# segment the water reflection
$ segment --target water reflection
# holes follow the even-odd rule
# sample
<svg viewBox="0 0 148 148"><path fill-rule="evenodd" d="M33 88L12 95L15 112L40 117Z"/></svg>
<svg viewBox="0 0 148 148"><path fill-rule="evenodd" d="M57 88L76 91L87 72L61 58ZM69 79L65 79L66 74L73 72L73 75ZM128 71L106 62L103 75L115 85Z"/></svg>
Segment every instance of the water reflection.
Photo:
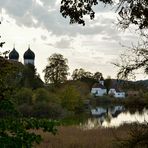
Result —
<svg viewBox="0 0 148 148"><path fill-rule="evenodd" d="M91 111L92 117L90 118L82 125L80 126L84 129L91 129L101 127L116 127L121 125L125 123L139 122L140 123L147 121L148 121L148 111L147 109L143 109L140 111L135 110L134 112L132 108L132 113L129 109L125 109L125 107L123 106L113 106L111 107L104 108L102 107L98 107L91 109Z"/></svg>

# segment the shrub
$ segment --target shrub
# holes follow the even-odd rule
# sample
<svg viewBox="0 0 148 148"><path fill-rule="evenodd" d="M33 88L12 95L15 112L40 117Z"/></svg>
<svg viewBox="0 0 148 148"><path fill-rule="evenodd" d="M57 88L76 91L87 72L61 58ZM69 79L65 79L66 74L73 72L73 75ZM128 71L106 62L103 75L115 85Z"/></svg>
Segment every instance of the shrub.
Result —
<svg viewBox="0 0 148 148"><path fill-rule="evenodd" d="M32 98L33 94L31 89L27 88L23 88L19 90L15 97L15 100L18 105L25 104L32 104Z"/></svg>
<svg viewBox="0 0 148 148"><path fill-rule="evenodd" d="M55 118L53 119L57 118L56 119L64 116L65 114L65 113L61 106L57 104L48 104L44 102L40 102L36 103L33 107L33 115L34 117L47 118L53 118L51 119Z"/></svg>
<svg viewBox="0 0 148 148"><path fill-rule="evenodd" d="M73 87L72 86L64 88L60 94L61 102L62 106L68 110L71 111L76 111L79 107L80 109L82 105L82 101L80 95L80 93Z"/></svg>
<svg viewBox="0 0 148 148"><path fill-rule="evenodd" d="M49 93L46 89L42 88L38 88L38 89L34 91L34 98L35 102L48 102L49 98Z"/></svg>

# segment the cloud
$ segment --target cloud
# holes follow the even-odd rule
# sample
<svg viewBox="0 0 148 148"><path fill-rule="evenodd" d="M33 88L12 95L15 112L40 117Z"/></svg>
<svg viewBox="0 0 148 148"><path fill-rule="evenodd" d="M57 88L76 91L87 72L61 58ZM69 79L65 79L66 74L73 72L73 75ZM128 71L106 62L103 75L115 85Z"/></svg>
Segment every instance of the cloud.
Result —
<svg viewBox="0 0 148 148"><path fill-rule="evenodd" d="M58 6L56 5L57 1L55 0L38 0L43 4L41 5L35 0L19 0L21 1L15 0L7 0L3 1L0 1L0 7L1 9L5 9L9 16L13 18L19 26L23 25L29 27L40 27L44 29L46 29L53 34L59 36L65 35L72 36L76 36L79 34L85 35L106 34L109 36L114 34L111 32L117 32L113 29L111 24L114 22L114 19L109 16L105 18L103 14L107 12L111 11L108 7L108 6L104 8L102 3L99 3L96 14L96 17L94 21L91 21L86 19L86 24L88 24L84 27L80 25L76 24L72 25L69 25L69 20L62 17L60 13L59 4Z"/></svg>
<svg viewBox="0 0 148 148"><path fill-rule="evenodd" d="M41 39L43 40L47 40L47 36L43 35L41 35Z"/></svg>
<svg viewBox="0 0 148 148"><path fill-rule="evenodd" d="M46 43L46 45L51 46L58 49L73 49L72 44L73 39L71 38L61 38L60 40L55 42L56 43Z"/></svg>

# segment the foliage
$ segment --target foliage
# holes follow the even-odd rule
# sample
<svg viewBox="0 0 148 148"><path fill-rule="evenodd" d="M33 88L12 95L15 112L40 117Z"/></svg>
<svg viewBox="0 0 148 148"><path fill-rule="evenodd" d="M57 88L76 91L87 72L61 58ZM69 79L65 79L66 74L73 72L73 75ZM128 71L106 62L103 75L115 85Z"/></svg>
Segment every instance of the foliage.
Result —
<svg viewBox="0 0 148 148"><path fill-rule="evenodd" d="M137 123L133 123L129 131L129 137L128 135L126 139L117 138L118 142L118 147L122 147L131 148L136 147L134 148L138 147L136 148L141 147L148 147L148 123L145 121L146 122L141 124Z"/></svg>
<svg viewBox="0 0 148 148"><path fill-rule="evenodd" d="M33 107L32 117L33 116L39 118L47 118L56 119L61 118L66 115L66 114L65 110L61 107L61 105L53 103L48 104L44 102L40 102L36 103Z"/></svg>
<svg viewBox="0 0 148 148"><path fill-rule="evenodd" d="M42 88L39 88L35 90L34 93L34 99L35 103L38 102L48 102L49 100L49 96L50 98L49 93L46 89Z"/></svg>
<svg viewBox="0 0 148 148"><path fill-rule="evenodd" d="M105 79L104 84L107 90L107 94L110 88L111 88L112 82L111 77L109 76Z"/></svg>
<svg viewBox="0 0 148 148"><path fill-rule="evenodd" d="M28 119L27 117L26 119L21 116L20 112L18 112L14 104L11 100L11 96L12 96L14 92L14 88L12 84L10 87L7 82L8 77L12 78L10 76L14 74L12 73L16 73L17 69L16 65L14 63L7 60L2 57L0 57L0 65L1 69L0 76L0 110L3 114L3 116L1 116L0 125L0 147L3 148L7 148L12 147L16 148L25 147L32 147L34 142L36 143L40 143L41 141L41 136L34 133L29 132L28 130L31 129L38 129L40 128L46 131L54 133L56 132L56 128L57 122L48 120L39 120L32 118Z"/></svg>
<svg viewBox="0 0 148 148"><path fill-rule="evenodd" d="M61 101L62 106L68 110L71 111L76 111L80 106L81 108L82 103L81 98L79 93L74 87L70 86L65 88L64 88L61 93L60 95Z"/></svg>
<svg viewBox="0 0 148 148"><path fill-rule="evenodd" d="M92 19L95 17L95 12L94 12L92 7L98 4L98 0L94 0L90 1L86 0L61 0L61 6L60 11L62 15L62 16L66 18L68 15L70 18L70 23L73 24L71 23L76 23L85 25L85 22L83 18L84 15L89 15L91 20ZM100 0L106 3L112 3L112 0Z"/></svg>
<svg viewBox="0 0 148 148"><path fill-rule="evenodd" d="M84 0L61 0L61 6L60 11L63 17L69 17L70 19L70 23L76 23L85 25L85 23L84 16L87 15L92 19L95 17L95 13L93 9L94 7L94 6L98 5L99 2L103 2L105 4L113 4L117 5L117 11L120 18L119 19L119 25L122 25L123 28L127 28L130 24L134 24L138 26L140 29L147 28L148 26L148 1L146 0L121 0L117 2L118 1L108 0L90 0L92 1Z"/></svg>
<svg viewBox="0 0 148 148"><path fill-rule="evenodd" d="M62 56L64 55L58 54L54 53L56 54L51 55L48 59L48 64L44 70L43 71L45 74L44 79L45 77L45 81L47 84L50 80L50 82L56 84L64 82L67 78L68 74L68 68L69 70L67 63L67 59Z"/></svg>
<svg viewBox="0 0 148 148"><path fill-rule="evenodd" d="M142 35L141 40L138 44L137 46L128 47L128 48L125 53L121 54L120 58L120 62L114 63L113 64L117 66L119 69L117 76L120 79L122 79L135 78L135 71L139 69L143 69L144 73L148 74L148 40L147 42L148 36L145 34L140 34Z"/></svg>
<svg viewBox="0 0 148 148"><path fill-rule="evenodd" d="M99 81L103 76L102 77L102 73L98 72L95 72L94 74L88 71L86 71L82 68L78 69L75 69L72 74L72 76L71 76L73 80L81 80L85 81L89 80L95 82L95 81Z"/></svg>
<svg viewBox="0 0 148 148"><path fill-rule="evenodd" d="M20 81L21 86L22 86L35 89L41 87L43 87L43 83L39 77L39 76L36 71L35 66L31 64L26 64L28 65L24 65L23 68L22 72L21 73L21 83Z"/></svg>
<svg viewBox="0 0 148 148"><path fill-rule="evenodd" d="M89 72L87 72L82 68L78 69L75 69L72 74L72 79L75 80L80 80L84 78L84 77L87 78L85 77L90 78L92 77L92 74Z"/></svg>
<svg viewBox="0 0 148 148"><path fill-rule="evenodd" d="M40 135L35 135L37 134L27 131L30 129L37 129L41 128L44 131L52 132L54 135L56 132L56 130L55 125L59 125L54 121L46 120L41 120L33 118L27 119L29 118L15 118L9 117L11 118L4 118L0 120L0 147L2 148L15 147L13 148L28 147L32 147L34 142L39 144L40 143L42 139Z"/></svg>
<svg viewBox="0 0 148 148"><path fill-rule="evenodd" d="M32 95L33 97L33 93L31 89L27 88L22 88L19 90L18 91L16 94L14 98L15 98L15 103L19 105L22 104L26 103L27 104L29 105L32 104L33 99Z"/></svg>

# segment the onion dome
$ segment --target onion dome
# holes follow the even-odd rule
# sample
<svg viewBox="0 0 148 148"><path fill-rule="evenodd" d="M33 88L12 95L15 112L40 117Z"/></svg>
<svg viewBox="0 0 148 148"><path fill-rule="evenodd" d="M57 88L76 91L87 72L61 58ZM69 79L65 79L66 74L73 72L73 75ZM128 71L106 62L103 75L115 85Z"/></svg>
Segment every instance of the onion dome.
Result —
<svg viewBox="0 0 148 148"><path fill-rule="evenodd" d="M32 52L30 48L28 48L28 49L24 54L24 59L28 59L33 60L35 59L35 55L33 51Z"/></svg>
<svg viewBox="0 0 148 148"><path fill-rule="evenodd" d="M18 60L19 59L19 55L17 51L16 51L14 47L13 49L10 53L9 55L9 59L14 60Z"/></svg>

